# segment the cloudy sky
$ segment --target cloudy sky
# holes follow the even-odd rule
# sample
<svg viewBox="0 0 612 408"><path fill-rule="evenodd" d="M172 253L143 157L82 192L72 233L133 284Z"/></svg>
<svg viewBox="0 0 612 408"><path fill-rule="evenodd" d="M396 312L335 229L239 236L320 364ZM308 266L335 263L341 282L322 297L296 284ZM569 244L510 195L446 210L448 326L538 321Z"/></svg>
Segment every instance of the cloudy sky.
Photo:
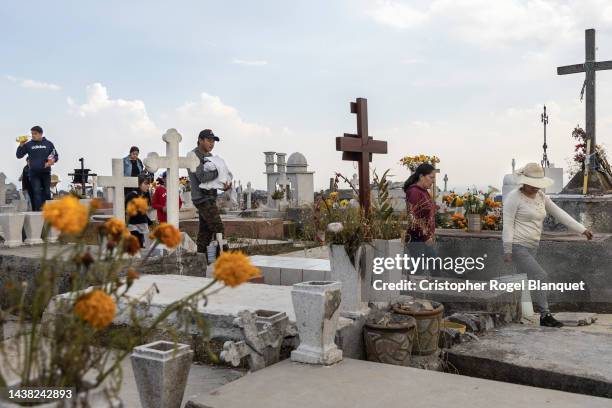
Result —
<svg viewBox="0 0 612 408"><path fill-rule="evenodd" d="M440 169L449 176L449 187L500 185L513 157L520 163L541 160L542 128L539 117L544 103L549 108L549 160L564 168L574 148L570 133L576 124L584 125L584 105L578 100L584 75L556 76L556 66L584 62L584 28L597 28L598 60L612 59L612 3L606 0L555 1L533 0L487 0L379 1L355 0L133 1L78 2L58 1L3 2L0 8L0 132L3 140L0 152L1 171L14 181L24 164L14 158L15 138L39 123L59 150L60 158L55 170L63 180L82 156L88 166L100 174L110 174L111 159L125 156L131 145L138 145L143 153L163 150L161 136L167 128L176 127L183 135L182 153L194 147L198 130L210 127L222 138L215 151L227 160L237 179L264 188L264 151L304 152L315 175L315 187L324 188L335 170L351 176L356 170L335 151L335 136L355 131L355 116L349 113L349 102L357 97L368 98L370 135L389 142L389 155L375 157L373 166L381 170L391 168L397 181L409 175L397 162L406 154L436 154L441 158ZM598 142L612 145L612 72L599 72L597 82Z"/></svg>

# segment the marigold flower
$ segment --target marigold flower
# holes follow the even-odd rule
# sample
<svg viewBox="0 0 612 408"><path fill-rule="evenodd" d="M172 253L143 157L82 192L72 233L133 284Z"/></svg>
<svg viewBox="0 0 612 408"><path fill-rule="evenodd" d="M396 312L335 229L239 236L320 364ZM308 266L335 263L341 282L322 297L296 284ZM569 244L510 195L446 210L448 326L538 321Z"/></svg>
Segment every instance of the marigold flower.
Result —
<svg viewBox="0 0 612 408"><path fill-rule="evenodd" d="M338 192L331 192L329 196L331 200L336 200L338 196Z"/></svg>
<svg viewBox="0 0 612 408"><path fill-rule="evenodd" d="M27 135L22 135L16 138L16 142L20 144L23 143L27 142L29 138Z"/></svg>
<svg viewBox="0 0 612 408"><path fill-rule="evenodd" d="M115 217L112 217L104 223L103 227L108 237L116 241L120 240L122 236L128 236L129 234L126 227L125 222Z"/></svg>
<svg viewBox="0 0 612 408"><path fill-rule="evenodd" d="M43 207L43 216L46 222L61 232L69 234L77 234L83 231L88 222L89 215L87 206L81 204L76 197L69 195L60 199L45 203Z"/></svg>
<svg viewBox="0 0 612 408"><path fill-rule="evenodd" d="M223 282L226 286L235 287L253 278L261 276L261 272L258 268L251 264L250 260L243 252L224 252L217 259L214 265L214 278Z"/></svg>
<svg viewBox="0 0 612 408"><path fill-rule="evenodd" d="M141 249L140 242L137 237L134 236L130 234L130 235L125 236L123 243L123 249L125 253L127 253L132 256L136 255Z"/></svg>
<svg viewBox="0 0 612 408"><path fill-rule="evenodd" d="M173 248L179 245L182 241L182 236L180 232L177 228L170 224L165 223L161 223L156 227L150 235L150 239L156 239L169 248Z"/></svg>
<svg viewBox="0 0 612 408"><path fill-rule="evenodd" d="M133 268L129 268L127 272L127 278L128 282L132 282L134 280L139 278L140 274L134 269Z"/></svg>
<svg viewBox="0 0 612 408"><path fill-rule="evenodd" d="M142 197L136 197L130 201L127 205L126 212L130 217L134 216L139 213L144 215L148 209L148 202L146 198Z"/></svg>
<svg viewBox="0 0 612 408"><path fill-rule="evenodd" d="M99 209L102 205L102 200L98 199L99 198L95 198L91 200L90 204L89 204L91 209L94 211Z"/></svg>
<svg viewBox="0 0 612 408"><path fill-rule="evenodd" d="M464 202L462 198L458 197L457 196L455 203L455 205L459 207L463 206Z"/></svg>
<svg viewBox="0 0 612 408"><path fill-rule="evenodd" d="M100 290L95 290L83 295L76 301L74 308L74 313L83 320L90 324L93 328L98 330L107 327L114 319L116 311L116 306L112 297Z"/></svg>

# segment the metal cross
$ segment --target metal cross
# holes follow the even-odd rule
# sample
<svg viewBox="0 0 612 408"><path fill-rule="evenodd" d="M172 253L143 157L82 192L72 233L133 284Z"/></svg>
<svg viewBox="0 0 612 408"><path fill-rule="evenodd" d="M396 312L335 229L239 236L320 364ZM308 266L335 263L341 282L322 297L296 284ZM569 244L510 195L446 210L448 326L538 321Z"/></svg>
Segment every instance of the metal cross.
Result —
<svg viewBox="0 0 612 408"><path fill-rule="evenodd" d="M550 164L548 159L546 149L547 151L547 145L546 132L548 121L548 116L546 112L546 106L544 105L543 113L541 115L541 122L543 123L544 131L543 155L543 157L541 163L542 167L550 167Z"/></svg>
<svg viewBox="0 0 612 408"><path fill-rule="evenodd" d="M587 138L591 140L591 149L595 149L596 143L596 130L595 89L596 70L608 70L612 69L612 61L596 61L595 52L596 54L595 39L595 29L587 29L585 32L585 63L559 67L557 69L558 75L564 75L585 72L586 76L581 93L581 99L584 92L586 95L586 100L585 129ZM588 151L587 156L592 152Z"/></svg>

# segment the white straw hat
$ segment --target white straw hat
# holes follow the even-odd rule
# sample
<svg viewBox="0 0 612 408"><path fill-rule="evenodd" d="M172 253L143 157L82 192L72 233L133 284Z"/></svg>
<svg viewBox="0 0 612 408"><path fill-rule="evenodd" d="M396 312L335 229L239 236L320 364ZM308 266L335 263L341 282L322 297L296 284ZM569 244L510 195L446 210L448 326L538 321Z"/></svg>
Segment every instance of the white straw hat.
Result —
<svg viewBox="0 0 612 408"><path fill-rule="evenodd" d="M515 173L516 177L516 183L521 184L528 185L539 188L544 188L549 187L554 184L554 180L545 176L545 172L542 166L536 163L527 163L524 167L520 169Z"/></svg>

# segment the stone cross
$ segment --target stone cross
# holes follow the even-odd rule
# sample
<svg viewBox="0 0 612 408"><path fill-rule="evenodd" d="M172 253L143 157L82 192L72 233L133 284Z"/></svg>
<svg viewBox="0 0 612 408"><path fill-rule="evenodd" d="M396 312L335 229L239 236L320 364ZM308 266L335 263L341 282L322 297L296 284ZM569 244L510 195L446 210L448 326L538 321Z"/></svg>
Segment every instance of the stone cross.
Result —
<svg viewBox="0 0 612 408"><path fill-rule="evenodd" d="M154 152L148 154L144 161L147 170L154 173L160 168L167 168L167 181L166 185L167 193L167 222L172 225L178 228L179 224L179 187L178 183L179 177L179 168L186 168L193 172L195 172L200 162L199 158L193 152L189 152L185 157L179 157L179 147L182 137L176 129L171 128L167 130L162 139L166 144L166 157L160 156Z"/></svg>
<svg viewBox="0 0 612 408"><path fill-rule="evenodd" d="M447 189L447 186L448 178L447 174L445 174L443 179L444 183L444 190L446 193Z"/></svg>
<svg viewBox="0 0 612 408"><path fill-rule="evenodd" d="M512 173L514 176L515 171L515 167L516 163L515 158L513 158L511 163L512 169Z"/></svg>
<svg viewBox="0 0 612 408"><path fill-rule="evenodd" d="M253 208L252 207L251 201L252 199L252 194L254 191L251 186L251 182L249 182L247 183L247 187L246 191L247 195L246 201L247 200L246 204L246 208L249 209Z"/></svg>
<svg viewBox="0 0 612 408"><path fill-rule="evenodd" d="M355 189L358 189L359 187L359 182L357 174L353 174L353 176L351 180L351 183Z"/></svg>
<svg viewBox="0 0 612 408"><path fill-rule="evenodd" d="M345 133L343 137L336 137L336 151L343 151L342 160L358 161L359 185L359 198L360 204L365 214L369 214L370 206L370 184L369 163L372 159L373 153L387 154L387 142L372 139L368 134L367 99L363 98L357 98L355 102L350 102L350 112L357 115L357 134L349 134Z"/></svg>
<svg viewBox="0 0 612 408"><path fill-rule="evenodd" d="M113 188L113 215L121 220L125 220L125 205L124 188L129 187L134 188L138 188L138 181L137 177L127 177L123 176L123 159L112 159L112 176L98 176L98 182L100 186L105 187Z"/></svg>
<svg viewBox="0 0 612 408"><path fill-rule="evenodd" d="M5 205L6 203L6 194L7 186L9 186L5 183L6 181L6 176L4 173L0 173L0 205Z"/></svg>
<svg viewBox="0 0 612 408"><path fill-rule="evenodd" d="M238 316L234 321L234 325L240 328L244 339L238 342L230 341L226 341L223 346L223 350L220 355L221 360L231 363L234 366L238 366L243 357L248 357L249 367L252 372L262 369L279 361L280 355L280 350L285 333L289 320L285 312L276 312L272 311L258 310L253 313L246 310L238 311ZM261 332L258 328L258 325L262 327Z"/></svg>
<svg viewBox="0 0 612 408"><path fill-rule="evenodd" d="M608 70L612 69L612 60L606 61L596 61L595 29L587 29L585 32L585 62L579 64L557 67L557 75L564 75L585 72L586 76L581 92L581 100L584 93L586 96L586 101L585 130L587 138L591 140L591 147L595 150L596 142L596 106L595 89L596 71L601 70ZM590 154L589 150L586 155Z"/></svg>

